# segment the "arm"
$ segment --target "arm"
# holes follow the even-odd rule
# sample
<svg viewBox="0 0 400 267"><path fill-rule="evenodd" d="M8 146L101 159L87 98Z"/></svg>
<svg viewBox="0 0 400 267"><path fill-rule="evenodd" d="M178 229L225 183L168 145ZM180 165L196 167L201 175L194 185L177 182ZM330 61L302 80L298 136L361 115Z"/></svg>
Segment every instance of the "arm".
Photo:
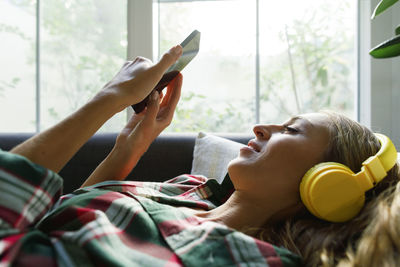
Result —
<svg viewBox="0 0 400 267"><path fill-rule="evenodd" d="M60 171L63 167L87 140L111 117L118 112L131 105L139 102L147 96L161 78L164 72L178 59L182 52L181 46L176 46L167 52L157 64L153 65L149 60L142 58L137 58L133 61L127 61L116 75L96 96L80 109L62 121L51 128L35 136L21 144L11 150L11 152L25 156L32 161L56 172Z"/></svg>
<svg viewBox="0 0 400 267"><path fill-rule="evenodd" d="M168 85L166 95L160 100L159 94L155 91L151 96L147 107L145 111L139 114L134 114L128 123L118 136L115 144L111 152L105 159L94 171L84 183L82 186L89 186L107 180L124 180L126 177L136 165L140 158L148 148L155 138L171 123L175 109L180 97L181 92L182 78L181 73Z"/></svg>

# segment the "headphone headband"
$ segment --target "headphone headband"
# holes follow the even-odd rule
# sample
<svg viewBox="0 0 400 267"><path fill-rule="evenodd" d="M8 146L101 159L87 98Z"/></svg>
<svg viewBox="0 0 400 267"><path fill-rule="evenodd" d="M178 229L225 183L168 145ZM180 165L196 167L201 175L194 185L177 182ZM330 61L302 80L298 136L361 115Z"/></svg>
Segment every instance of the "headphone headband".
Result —
<svg viewBox="0 0 400 267"><path fill-rule="evenodd" d="M379 140L381 144L381 148L380 149L376 155L379 159L383 166L383 167L387 173L395 164L397 160L397 152L395 147L391 140L385 135L379 133L375 133L376 136Z"/></svg>
<svg viewBox="0 0 400 267"><path fill-rule="evenodd" d="M393 167L396 162L397 157L397 153L395 147L391 141L388 137L382 134L375 133L375 135L378 139L381 145L379 151L374 155L370 157L362 163L361 171L354 175L355 178L359 184L360 187L364 192L372 188L386 176L388 171Z"/></svg>

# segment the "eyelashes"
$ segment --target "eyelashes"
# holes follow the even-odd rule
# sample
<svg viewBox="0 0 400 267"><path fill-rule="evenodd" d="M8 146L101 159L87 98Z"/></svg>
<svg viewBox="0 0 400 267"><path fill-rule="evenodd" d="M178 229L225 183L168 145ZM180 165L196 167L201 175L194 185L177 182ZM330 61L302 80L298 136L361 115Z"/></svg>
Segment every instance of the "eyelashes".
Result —
<svg viewBox="0 0 400 267"><path fill-rule="evenodd" d="M299 130L293 127L287 126L289 125L284 125L285 132L292 133L298 133L299 131Z"/></svg>

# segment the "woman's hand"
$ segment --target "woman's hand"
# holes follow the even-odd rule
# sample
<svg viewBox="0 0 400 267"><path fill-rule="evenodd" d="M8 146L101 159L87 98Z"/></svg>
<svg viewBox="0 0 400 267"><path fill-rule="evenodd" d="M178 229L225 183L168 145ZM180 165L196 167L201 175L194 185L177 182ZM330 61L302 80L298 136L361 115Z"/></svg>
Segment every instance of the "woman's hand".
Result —
<svg viewBox="0 0 400 267"><path fill-rule="evenodd" d="M163 97L159 95L157 91L154 91L151 95L146 111L139 114L134 114L128 123L118 136L116 141L115 148L124 150L128 147L132 147L135 143L140 144L140 150L144 153L148 147L154 140L171 122L181 93L182 79L182 75L178 73L178 76L168 85L166 95ZM139 148L136 144L134 148Z"/></svg>
<svg viewBox="0 0 400 267"><path fill-rule="evenodd" d="M164 54L160 61L156 64L154 64L148 59L142 57L138 57L133 61L127 61L122 67L119 72L115 75L113 79L104 86L103 90L98 93L95 97L111 97L113 101L117 104L120 111L129 106L138 103L150 94L151 90L155 87L162 77L165 72L182 54L182 46L177 45Z"/></svg>
<svg viewBox="0 0 400 267"><path fill-rule="evenodd" d="M164 97L160 96L157 91L153 91L148 104L145 110L139 114L134 114L128 123L118 136L114 147L107 157L96 169L85 182L82 186L87 186L107 180L123 180L131 171L156 137L171 123L175 109L180 98L182 82L182 75L178 73L178 76L168 85L166 93Z"/></svg>
<svg viewBox="0 0 400 267"><path fill-rule="evenodd" d="M90 137L110 118L118 112L131 105L139 102L147 96L159 81L166 70L177 61L182 52L182 48L178 45L170 49L157 64L153 65L149 60L142 58L138 58L132 62L127 62L112 80L91 100L75 112L60 122L48 129L29 139L11 150L11 152L24 156L30 160L54 171L59 172L63 167Z"/></svg>

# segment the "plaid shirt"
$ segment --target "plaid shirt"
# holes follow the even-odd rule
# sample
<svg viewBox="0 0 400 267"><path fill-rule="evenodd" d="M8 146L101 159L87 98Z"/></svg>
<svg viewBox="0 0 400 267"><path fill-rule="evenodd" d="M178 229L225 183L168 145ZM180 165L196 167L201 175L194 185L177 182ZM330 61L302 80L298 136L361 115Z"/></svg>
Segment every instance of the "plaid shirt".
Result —
<svg viewBox="0 0 400 267"><path fill-rule="evenodd" d="M217 223L200 219L189 212L176 206L209 210L224 202L230 192L214 180L187 175L183 175L163 183L137 182L128 181L122 182L110 181L77 190L71 194L61 196L62 180L58 175L20 156L0 151L0 266L183 266L291 266L302 265L299 257L286 250L261 241Z"/></svg>

